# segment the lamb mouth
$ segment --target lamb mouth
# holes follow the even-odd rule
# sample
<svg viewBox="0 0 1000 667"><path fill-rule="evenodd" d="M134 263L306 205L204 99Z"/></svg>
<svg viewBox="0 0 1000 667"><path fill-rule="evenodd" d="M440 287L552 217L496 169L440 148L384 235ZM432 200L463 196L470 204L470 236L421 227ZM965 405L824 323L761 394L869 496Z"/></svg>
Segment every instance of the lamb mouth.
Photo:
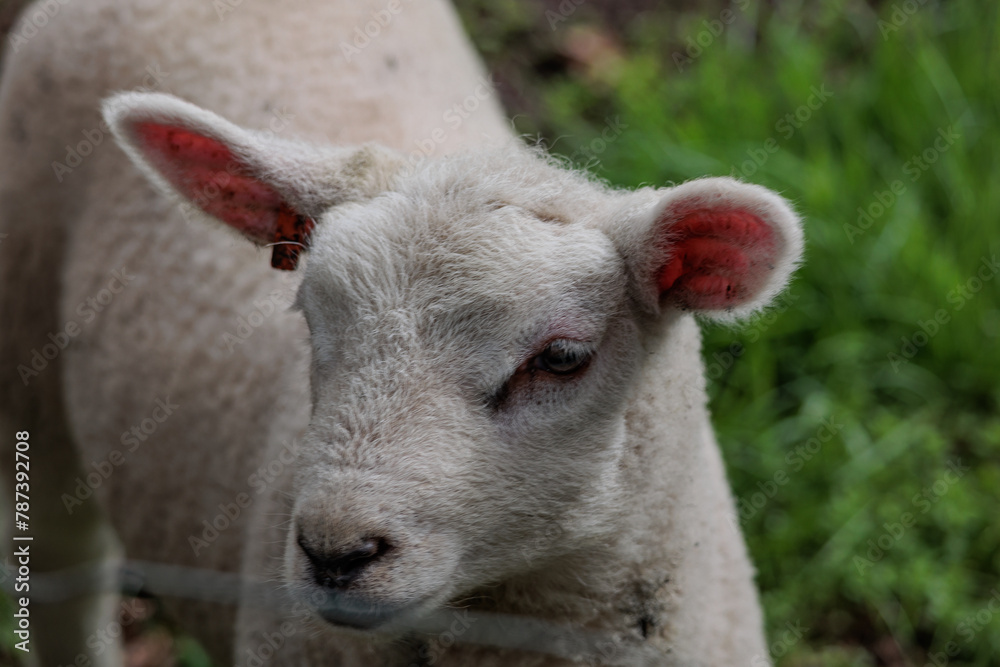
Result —
<svg viewBox="0 0 1000 667"><path fill-rule="evenodd" d="M316 612L328 623L339 628L369 633L382 632L392 632L398 629L399 621L411 620L412 613L421 603L414 603L399 605L363 600L331 592L326 595L324 601L316 608Z"/></svg>

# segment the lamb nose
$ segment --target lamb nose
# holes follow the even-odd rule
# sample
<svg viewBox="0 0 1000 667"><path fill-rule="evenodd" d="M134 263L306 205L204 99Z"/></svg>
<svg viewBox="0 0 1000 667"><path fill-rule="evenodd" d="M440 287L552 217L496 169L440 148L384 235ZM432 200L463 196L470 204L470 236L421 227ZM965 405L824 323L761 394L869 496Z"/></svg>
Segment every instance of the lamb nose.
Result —
<svg viewBox="0 0 1000 667"><path fill-rule="evenodd" d="M314 579L319 586L339 589L346 588L356 579L367 566L382 557L391 548L383 538L365 538L348 551L334 554L320 552L309 545L301 534L298 540L298 544L310 562Z"/></svg>

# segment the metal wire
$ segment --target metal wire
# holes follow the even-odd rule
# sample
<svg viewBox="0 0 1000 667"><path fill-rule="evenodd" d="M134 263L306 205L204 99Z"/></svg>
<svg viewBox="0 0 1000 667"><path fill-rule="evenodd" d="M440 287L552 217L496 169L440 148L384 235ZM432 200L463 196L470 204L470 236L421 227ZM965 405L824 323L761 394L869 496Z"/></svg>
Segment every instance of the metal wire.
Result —
<svg viewBox="0 0 1000 667"><path fill-rule="evenodd" d="M235 573L150 562L129 560L96 562L53 572L33 572L31 576L31 598L33 603L51 604L100 593L142 594L183 598L232 605L243 604L272 609L290 604L291 599L284 589L276 583L247 580ZM467 610L462 610L463 618L469 618L468 627L455 641L472 645L541 653L584 664L612 667L681 667L636 638L553 623L536 618ZM406 627L411 633L430 637L447 634L454 620L455 609L443 609L421 617ZM6 566L0 566L3 589L10 595L14 595L14 573ZM333 598L323 603L341 614L362 613Z"/></svg>

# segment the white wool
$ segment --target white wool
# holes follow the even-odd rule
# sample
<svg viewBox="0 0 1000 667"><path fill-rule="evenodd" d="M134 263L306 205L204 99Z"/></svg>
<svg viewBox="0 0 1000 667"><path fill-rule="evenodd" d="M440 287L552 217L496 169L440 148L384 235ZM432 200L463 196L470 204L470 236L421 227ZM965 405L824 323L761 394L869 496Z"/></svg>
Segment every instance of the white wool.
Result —
<svg viewBox="0 0 1000 667"><path fill-rule="evenodd" d="M293 606L243 604L236 610L194 600L166 599L167 607L221 664L244 664L271 636L282 638L271 665L566 665L565 654L489 628L490 619L516 618L599 638L589 664L768 665L754 580L707 413L697 316L731 322L765 306L785 286L803 251L799 220L783 198L759 186L713 177L659 190L617 191L513 140L493 98L478 96L483 76L450 8L439 2L406 4L358 54L343 48L384 4L247 0L219 16L211 3L179 0L168 11L140 0L67 4L34 41L7 57L0 98L0 154L0 183L3 330L0 365L6 370L0 422L52 447L39 472L40 534L63 539L37 545L48 570L119 556L244 574L248 581L281 581ZM266 255L218 220L194 213L163 173L185 168L144 146L134 124L145 120L185 128L226 145L251 175L317 224L297 272L269 269ZM690 210L744 211L765 226L773 243L748 288L727 307L689 310L657 285L660 270L674 257L671 230ZM101 665L121 664L117 647L91 656L85 638L114 620L115 596L92 595L36 618L43 664L72 664L82 652ZM385 623L369 633L347 629L319 618L316 600L330 594L305 549L334 558L379 540L387 549L336 595L347 608L385 611ZM16 369L71 320L80 328L50 366L24 382ZM590 357L584 371L562 377L538 365L552 341ZM51 163L94 128L114 134L56 180ZM88 497L65 507L78 481L114 453L124 458ZM407 631L466 608L479 615L474 625L414 635ZM83 308L122 267L127 279L92 316ZM138 88L153 64L166 75L154 91L110 93ZM278 132L273 113L282 107L295 118Z"/></svg>

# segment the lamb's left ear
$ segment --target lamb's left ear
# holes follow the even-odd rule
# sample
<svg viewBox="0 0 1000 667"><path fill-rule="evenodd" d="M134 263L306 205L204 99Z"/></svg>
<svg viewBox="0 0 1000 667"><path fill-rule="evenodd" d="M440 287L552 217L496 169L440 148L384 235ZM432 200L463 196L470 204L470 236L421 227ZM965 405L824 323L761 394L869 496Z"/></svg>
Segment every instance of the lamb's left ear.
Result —
<svg viewBox="0 0 1000 667"><path fill-rule="evenodd" d="M803 241L799 219L782 197L763 187L741 183L730 178L705 178L660 191L658 200L618 232L616 240L630 267L638 299L656 312L663 306L672 306L722 320L737 318L765 305L784 287L801 257Z"/></svg>
<svg viewBox="0 0 1000 667"><path fill-rule="evenodd" d="M273 247L271 265L282 270L295 269L300 252L306 248L315 222L325 210L339 203L372 197L387 189L403 161L395 152L373 145L350 148L311 145L241 128L210 112L172 96L158 93L121 93L104 101L104 116L119 144L153 182L258 244Z"/></svg>

